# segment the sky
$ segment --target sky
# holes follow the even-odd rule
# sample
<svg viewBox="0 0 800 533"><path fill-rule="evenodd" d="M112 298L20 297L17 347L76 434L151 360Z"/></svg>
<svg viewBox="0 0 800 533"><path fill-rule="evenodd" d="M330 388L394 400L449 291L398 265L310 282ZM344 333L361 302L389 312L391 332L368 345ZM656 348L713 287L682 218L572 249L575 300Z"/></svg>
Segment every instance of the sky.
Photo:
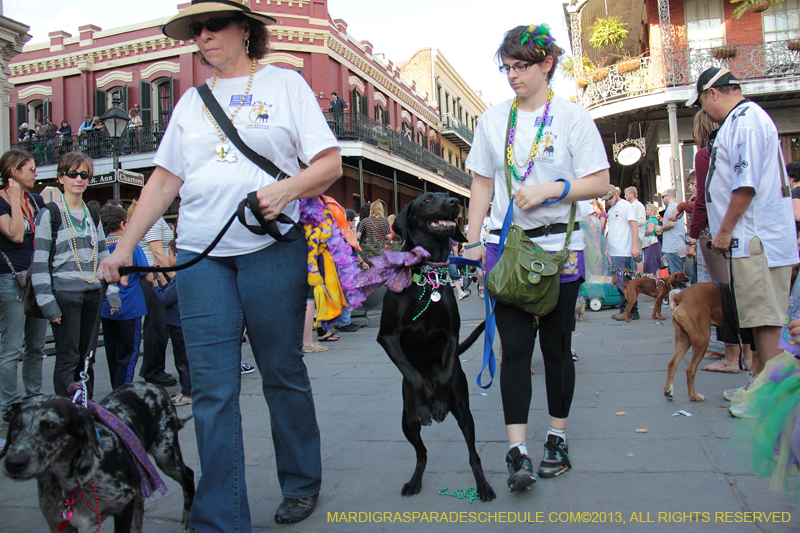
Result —
<svg viewBox="0 0 800 533"><path fill-rule="evenodd" d="M438 0L404 0L400 2L377 2L373 0L328 0L328 9L333 19L344 19L348 25L348 33L357 40L369 40L373 45L373 53L382 53L396 64L401 64L420 48L437 47L473 89L482 92L484 101L498 103L514 96L505 77L498 72L494 56L505 31L522 24L548 23L558 44L569 53L570 49L561 0L520 1L516 0ZM121 11L119 2L92 0L4 0L3 15L30 26L31 43L47 42L51 31L63 30L77 37L79 25L93 24L106 30L175 14L179 0L137 0ZM574 93L574 86L558 73L553 83L554 91L565 98Z"/></svg>

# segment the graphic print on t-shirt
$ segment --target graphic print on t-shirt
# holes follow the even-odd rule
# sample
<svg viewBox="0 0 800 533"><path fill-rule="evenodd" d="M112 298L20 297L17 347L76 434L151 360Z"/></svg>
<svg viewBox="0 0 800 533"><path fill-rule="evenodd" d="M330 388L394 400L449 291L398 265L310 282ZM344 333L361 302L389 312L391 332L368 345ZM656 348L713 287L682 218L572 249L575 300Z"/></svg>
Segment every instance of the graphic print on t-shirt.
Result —
<svg viewBox="0 0 800 533"><path fill-rule="evenodd" d="M268 123L269 117L269 111L272 105L257 101L253 105L248 117L250 123L247 126L248 129L256 128L261 129L269 129Z"/></svg>

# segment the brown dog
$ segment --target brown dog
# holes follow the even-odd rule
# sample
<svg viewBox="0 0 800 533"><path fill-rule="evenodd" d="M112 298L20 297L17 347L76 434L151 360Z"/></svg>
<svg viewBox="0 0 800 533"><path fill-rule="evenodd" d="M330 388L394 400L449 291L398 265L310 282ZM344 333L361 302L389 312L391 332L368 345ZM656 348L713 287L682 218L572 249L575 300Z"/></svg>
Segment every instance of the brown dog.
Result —
<svg viewBox="0 0 800 533"><path fill-rule="evenodd" d="M625 311L625 321L629 323L633 321L630 315L631 310L636 303L640 293L656 298L651 319L665 320L661 313L662 303L672 289L682 285L689 281L686 275L682 272L676 272L666 279L644 278L637 278L623 283L624 292L627 303L627 307Z"/></svg>
<svg viewBox="0 0 800 533"><path fill-rule="evenodd" d="M693 401L704 401L704 396L696 392L694 386L694 381L698 366L705 354L709 343L711 332L711 326L721 326L723 321L723 313L720 292L714 283L697 283L675 295L671 303L672 311L672 318L675 334L675 352L668 365L668 375L664 390L664 394L667 399L673 400L674 394L673 384L675 374L679 365L691 346L693 354L686 370L689 397Z"/></svg>

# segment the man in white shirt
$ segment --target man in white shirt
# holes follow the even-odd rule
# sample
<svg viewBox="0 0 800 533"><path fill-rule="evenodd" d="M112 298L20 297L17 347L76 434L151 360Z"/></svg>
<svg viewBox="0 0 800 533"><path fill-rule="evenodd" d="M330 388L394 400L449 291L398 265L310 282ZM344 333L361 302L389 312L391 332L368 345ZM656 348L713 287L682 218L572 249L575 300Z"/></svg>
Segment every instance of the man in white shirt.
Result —
<svg viewBox="0 0 800 533"><path fill-rule="evenodd" d="M670 215L677 209L676 193L674 189L665 189L662 194L662 199L666 207L663 217L666 222L662 225L662 252L666 257L670 276L676 272L684 272L684 262L686 242L685 241L685 224L682 216L674 221L670 219Z"/></svg>
<svg viewBox="0 0 800 533"><path fill-rule="evenodd" d="M615 285L621 296L620 313L612 315L612 319L624 321L627 304L622 287L622 282L631 280L630 272L634 270L634 258L640 255L638 232L638 224L633 207L628 201L620 197L620 189L611 185L608 194L602 198L607 201L608 225L608 249L613 270ZM638 304L634 304L631 313L631 318L635 320L639 319Z"/></svg>
<svg viewBox="0 0 800 533"><path fill-rule="evenodd" d="M638 200L638 191L636 187L632 186L625 189L625 198L632 206L636 216L638 228L638 240L639 248L641 251L647 221L646 210L645 206ZM636 268L638 272L643 272L644 265L642 256L640 255L636 260Z"/></svg>
<svg viewBox="0 0 800 533"><path fill-rule="evenodd" d="M759 106L743 97L739 82L727 69L709 68L698 77L696 96L687 101L687 107L699 103L710 118L721 125L712 148L705 192L709 226L713 236L712 249L731 258L732 280L740 328L752 329L757 351L752 370L757 374L767 361L776 356L790 290L791 267L799 261L795 232L792 203L778 131L769 115Z"/></svg>

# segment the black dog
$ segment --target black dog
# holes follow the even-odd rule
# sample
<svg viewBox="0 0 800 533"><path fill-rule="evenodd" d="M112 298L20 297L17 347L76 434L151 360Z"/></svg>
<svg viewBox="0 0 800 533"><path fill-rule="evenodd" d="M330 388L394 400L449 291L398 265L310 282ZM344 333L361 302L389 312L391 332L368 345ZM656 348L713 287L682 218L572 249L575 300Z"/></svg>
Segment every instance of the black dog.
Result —
<svg viewBox="0 0 800 533"><path fill-rule="evenodd" d="M26 401L10 423L8 438L0 457L4 457L4 474L15 480L37 479L40 509L52 533L58 532L57 526L63 519L65 495L77 487L81 488L87 500L93 508L97 502L91 488L94 483L103 521L114 515L115 532L141 532L144 510L144 498L139 491L140 477L132 456L120 438L102 423L95 423L90 412L65 398L42 396ZM191 532L189 517L195 491L193 471L184 464L178 440L178 432L189 418L179 418L167 392L160 387L144 383L122 385L99 404L117 417L136 435L147 453L151 454L162 471L181 485L184 497L184 506L181 526L183 532ZM68 529L61 530L74 533L96 527L98 518L77 495Z"/></svg>
<svg viewBox="0 0 800 533"><path fill-rule="evenodd" d="M478 495L483 502L495 499L495 493L485 478L475 444L474 422L469 407L469 394L466 376L461 367L459 357L479 336L485 327L483 323L459 346L460 315L454 293L448 285L442 288L439 300L431 298L431 289L413 283L401 293L387 291L384 300L378 341L403 375L403 407L402 428L406 437L416 450L417 462L414 474L401 491L402 496L420 493L422 477L427 463L427 451L421 439L421 426L443 421L449 412L453 413L462 431L469 450L469 461L476 481ZM396 219L392 229L405 240L403 251L409 251L418 245L430 253L432 262L444 262L448 259L451 239L462 242L466 241L454 223L459 213L459 201L454 198L447 198L444 193L425 193L406 206Z"/></svg>

